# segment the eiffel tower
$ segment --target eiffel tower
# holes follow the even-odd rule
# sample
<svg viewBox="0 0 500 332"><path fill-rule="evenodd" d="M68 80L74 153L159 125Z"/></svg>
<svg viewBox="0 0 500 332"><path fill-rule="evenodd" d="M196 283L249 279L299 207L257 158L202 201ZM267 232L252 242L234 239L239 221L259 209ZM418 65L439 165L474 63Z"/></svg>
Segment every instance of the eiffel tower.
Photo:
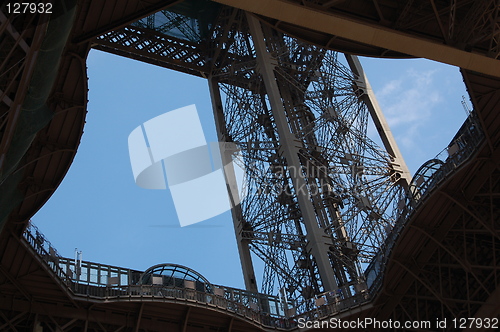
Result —
<svg viewBox="0 0 500 332"><path fill-rule="evenodd" d="M25 330L163 330L173 327L196 330L199 326L232 330L297 329L297 318L327 320L332 317L393 319L399 321L498 316L498 205L498 44L498 4L494 1L404 1L327 1L239 0L131 1L126 3L66 0L49 7L39 0L36 6L17 7L12 0L3 4L0 19L0 274L0 329ZM85 60L90 47L208 79L218 141L238 146L242 159L236 159L232 148L222 152L223 163L239 162L248 174L244 188L249 194L231 210L246 290L213 285L197 272L182 266L155 266L144 272L61 257L28 219L47 200L71 164L83 127L87 103ZM425 163L412 180L357 57L352 54L388 57L422 56L460 66L475 109L446 149L448 156ZM367 135L370 122L374 124L379 137Z"/></svg>
<svg viewBox="0 0 500 332"><path fill-rule="evenodd" d="M409 173L377 103L358 59L352 55L345 55L303 42L263 24L252 15L233 8L214 9L210 2L186 1L141 20L126 28L105 34L98 38L95 48L141 60L145 57L161 56L167 67L176 62L176 69L191 73L197 65L204 68L201 74L208 78L219 141L236 144L243 154L242 166L248 173L247 183L248 197L239 205L233 207L232 214L246 288L252 291L284 296L301 311L312 308L310 299L322 293L335 293L344 299L366 292L367 288L363 272L381 246L397 219L398 206L409 184ZM369 119L381 129L379 138L385 146L380 147L366 135ZM265 265L258 278L252 262L257 258ZM233 160L229 151L224 154L225 164ZM193 42L204 47L193 49L188 48Z"/></svg>

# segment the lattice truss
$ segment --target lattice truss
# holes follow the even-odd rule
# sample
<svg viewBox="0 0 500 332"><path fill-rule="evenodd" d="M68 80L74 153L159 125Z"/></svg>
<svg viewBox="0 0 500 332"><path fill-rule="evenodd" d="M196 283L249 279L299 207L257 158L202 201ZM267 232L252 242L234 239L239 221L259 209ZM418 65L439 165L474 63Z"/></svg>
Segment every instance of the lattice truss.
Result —
<svg viewBox="0 0 500 332"><path fill-rule="evenodd" d="M233 22L219 25L231 28L214 30L219 52L213 76L218 82L224 97L224 116L227 127L227 140L235 142L241 148L248 177L248 195L241 205L242 238L249 241L252 252L264 262L263 280L260 291L272 294L285 290L289 299L301 301L323 291L316 264L309 252L303 218L297 199L297 192L306 190L314 208L317 222L323 231L323 237L331 243L329 255L338 284L348 292L355 292L353 285L360 283L363 267L379 249L395 221L396 204L403 190L396 183L399 176L393 168L391 157L367 137L368 109L360 99L361 90L357 88L357 77L339 61L337 53L306 44L276 31L269 32L266 38L268 48L276 61L275 74L285 108L290 131L295 135L301 166L299 170L288 166L282 152L282 147L262 77L258 74L254 45L243 17L233 16ZM291 179L295 176L304 177L307 188L294 188Z"/></svg>
<svg viewBox="0 0 500 332"><path fill-rule="evenodd" d="M194 18L174 12L170 10L163 10L138 21L133 23L132 25L153 30L162 34L173 36L195 42L199 41L201 37L200 35L199 26Z"/></svg>

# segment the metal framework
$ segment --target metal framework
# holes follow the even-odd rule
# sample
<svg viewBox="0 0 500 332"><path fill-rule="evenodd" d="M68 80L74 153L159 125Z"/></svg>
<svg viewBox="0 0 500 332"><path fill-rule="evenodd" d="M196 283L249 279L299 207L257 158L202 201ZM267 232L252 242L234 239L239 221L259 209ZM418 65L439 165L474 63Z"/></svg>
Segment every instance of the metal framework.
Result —
<svg viewBox="0 0 500 332"><path fill-rule="evenodd" d="M251 255L264 261L264 272L259 291L271 294L281 294L307 308L307 299L324 292L338 291L340 297L349 297L364 290L363 269L380 247L395 222L396 206L409 182L410 175L375 99L360 65L355 57L347 56L347 65L338 59L338 54L297 40L267 27L262 28L257 20L235 9L211 10L212 20L197 18L194 10L188 4L161 11L134 24L98 37L96 48L209 78L219 141L237 143L243 152L248 178L249 197L240 205L232 208L246 288L256 292L258 288ZM367 137L366 132L370 115L378 129L385 151Z"/></svg>
<svg viewBox="0 0 500 332"><path fill-rule="evenodd" d="M0 284L5 290L0 296L0 329L4 330L9 326L15 331L24 331L27 326L38 327L49 330L73 331L78 329L86 331L111 330L137 330L141 324L143 329L162 331L173 329L178 325L184 325L185 330L188 326L189 320L196 320L198 315L214 316L220 319L205 319L204 326L209 329L226 329L228 324L220 317L229 316L229 328L233 327L235 331L259 330L259 326L287 328L295 326L296 322L288 321L285 314L283 301L278 297L213 284L197 272L184 266L173 264L164 264L156 265L142 272L103 264L60 257L57 251L38 229L31 222L22 237L17 243L17 252L24 257L29 266L26 270L24 266L17 272L16 277L22 279L20 284L8 272L9 280L0 279ZM34 304L29 291L22 286L22 281L31 278L40 278L40 273L44 269L51 277L51 281L58 283L60 293L57 301L66 303L65 310L54 311L54 300ZM122 308L109 313L105 317L101 316L99 307L102 302L115 302ZM155 312L168 305L168 314L160 320L150 321ZM25 296L17 297L12 295L12 290L4 286L11 283ZM33 302L30 305L37 314L24 310L25 300ZM49 282L44 285L53 292L54 285ZM12 303L12 310L3 312L8 303ZM185 315L187 309L193 317ZM85 301L92 302L90 306L85 305ZM192 308L185 305L190 300ZM132 317L127 313L132 309Z"/></svg>
<svg viewBox="0 0 500 332"><path fill-rule="evenodd" d="M96 44L94 48L100 50L160 66L179 71L198 76L202 76L202 73L207 73L208 71L204 47L197 43L181 39L136 26L131 25L113 31L100 36L96 40Z"/></svg>
<svg viewBox="0 0 500 332"><path fill-rule="evenodd" d="M498 13L500 8L498 0L450 0L389 0L385 1L373 0L338 1L320 0L213 0L220 3L258 14L276 28L317 44L340 51L382 57L422 57L490 75L500 77L500 70L498 65L500 26Z"/></svg>
<svg viewBox="0 0 500 332"><path fill-rule="evenodd" d="M254 291L258 289L251 255L264 261L264 272L259 291L271 294L280 293L306 309L309 298L324 292L337 292L340 297L349 297L365 289L363 269L380 247L395 222L396 207L410 179L410 175L359 63L355 57L347 56L347 65L338 59L338 54L303 42L264 26L251 16L245 17L244 12L227 7L221 10L203 1L196 5L208 8L208 14L201 19L193 1L158 12L122 29L102 35L95 40L95 48L209 78L215 117L220 141L236 143L243 152L248 178L249 197L240 205L232 207L235 230L247 289ZM380 148L365 134L370 116L378 129L384 148Z"/></svg>
<svg viewBox="0 0 500 332"><path fill-rule="evenodd" d="M409 175L403 160L382 150L366 134L370 111L365 100L374 100L367 97L365 79L341 63L337 53L304 43L260 24L256 18L234 10L221 14L220 30L214 30L215 55L210 79L220 139L238 144L243 154L248 175L247 189L250 193L234 215L236 232L247 287L255 287L252 254L264 262L264 269L260 291L271 294L280 293L297 302L302 311L312 303L307 300L323 292L334 292L344 299L364 291L363 263L368 263L379 249L394 224L398 200L402 197ZM385 123L383 116L372 113L378 123ZM393 141L384 140L389 148L397 149ZM222 97L215 93L219 87Z"/></svg>

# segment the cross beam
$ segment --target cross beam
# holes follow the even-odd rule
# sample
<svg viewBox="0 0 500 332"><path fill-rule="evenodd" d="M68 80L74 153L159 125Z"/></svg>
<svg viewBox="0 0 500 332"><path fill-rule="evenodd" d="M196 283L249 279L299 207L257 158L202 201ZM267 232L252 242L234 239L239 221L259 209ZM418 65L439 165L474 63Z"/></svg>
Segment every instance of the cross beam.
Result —
<svg viewBox="0 0 500 332"><path fill-rule="evenodd" d="M255 0L251 1L241 0L213 0L216 2L275 19L316 31L358 42L383 48L452 65L489 75L500 77L500 61L480 54L475 54L453 47L381 26L360 21L340 15L321 11L282 0Z"/></svg>

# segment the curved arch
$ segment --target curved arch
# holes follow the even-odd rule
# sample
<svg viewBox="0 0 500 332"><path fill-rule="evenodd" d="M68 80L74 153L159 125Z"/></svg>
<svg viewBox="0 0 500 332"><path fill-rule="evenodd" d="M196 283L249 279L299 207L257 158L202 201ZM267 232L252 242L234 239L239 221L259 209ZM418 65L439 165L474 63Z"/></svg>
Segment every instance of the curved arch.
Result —
<svg viewBox="0 0 500 332"><path fill-rule="evenodd" d="M439 176L439 172L444 163L444 162L438 159L431 159L423 164L417 171L412 179L410 183L409 190L412 198L418 201L428 190L432 189L435 185L442 178Z"/></svg>
<svg viewBox="0 0 500 332"><path fill-rule="evenodd" d="M185 281L194 282L194 287L197 289L212 292L213 286L202 274L192 269L182 265L171 263L163 263L152 266L143 273L139 283L143 285L153 284L160 281L164 286L179 287L185 287ZM152 277L159 277L159 280L155 281Z"/></svg>

